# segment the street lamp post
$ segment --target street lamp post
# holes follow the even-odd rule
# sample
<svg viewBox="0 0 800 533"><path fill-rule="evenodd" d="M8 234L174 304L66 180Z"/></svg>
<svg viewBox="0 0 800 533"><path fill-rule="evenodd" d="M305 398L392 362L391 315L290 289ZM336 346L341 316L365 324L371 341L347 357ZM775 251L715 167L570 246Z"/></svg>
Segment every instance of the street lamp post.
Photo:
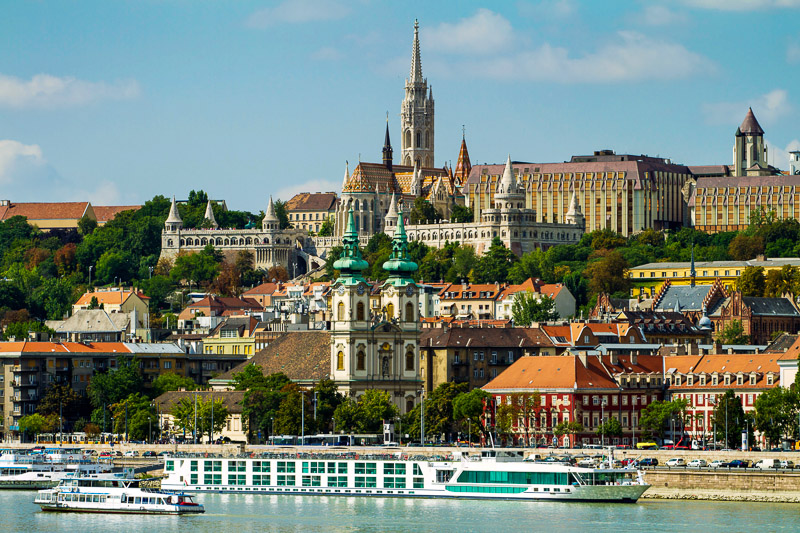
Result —
<svg viewBox="0 0 800 533"><path fill-rule="evenodd" d="M425 436L424 415L424 386L420 393L420 401L421 399L420 407L421 405L420 412L420 430L421 444L424 448L425 444Z"/></svg>
<svg viewBox="0 0 800 533"><path fill-rule="evenodd" d="M605 423L604 412L604 408L606 404L606 400L605 397L604 397L601 403L601 446L603 446L604 448L605 442L604 438L606 430Z"/></svg>
<svg viewBox="0 0 800 533"><path fill-rule="evenodd" d="M304 408L305 390L301 391L301 444L303 445L305 444L304 439Z"/></svg>
<svg viewBox="0 0 800 533"><path fill-rule="evenodd" d="M149 433L149 437L148 442L151 443L152 443L152 418L150 417L148 417Z"/></svg>
<svg viewBox="0 0 800 533"><path fill-rule="evenodd" d="M197 444L197 394L195 391L194 396L194 417L193 438L193 444Z"/></svg>
<svg viewBox="0 0 800 533"><path fill-rule="evenodd" d="M149 279L152 279L152 274L154 270L154 267L150 266L149 268L148 266L149 274Z"/></svg>
<svg viewBox="0 0 800 533"><path fill-rule="evenodd" d="M274 444L274 436L275 432L274 427L274 417L271 417L271 432L272 444Z"/></svg>
<svg viewBox="0 0 800 533"><path fill-rule="evenodd" d="M91 275L92 273L93 265L90 265L88 268L89 274L89 278L88 287L91 287Z"/></svg>

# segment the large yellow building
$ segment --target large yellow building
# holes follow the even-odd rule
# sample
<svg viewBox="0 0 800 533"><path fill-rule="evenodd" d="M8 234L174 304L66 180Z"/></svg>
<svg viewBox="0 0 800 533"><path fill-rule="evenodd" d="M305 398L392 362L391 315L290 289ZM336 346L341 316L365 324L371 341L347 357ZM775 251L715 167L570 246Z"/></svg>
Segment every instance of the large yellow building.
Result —
<svg viewBox="0 0 800 533"><path fill-rule="evenodd" d="M697 285L713 284L715 280L719 279L723 286L729 291L737 289L738 278L747 267L762 267L766 273L772 270L780 270L785 264L800 268L800 258L782 258L766 259L759 255L759 258L746 261L701 261L694 264L695 274L694 278ZM655 295L668 278L672 285L690 285L692 278L692 262L664 262L662 263L650 263L628 269L628 274L632 282L631 297L649 298Z"/></svg>
<svg viewBox="0 0 800 533"><path fill-rule="evenodd" d="M681 190L691 177L688 166L673 164L670 160L642 155L618 155L607 149L588 156L573 156L568 163L513 163L514 172L525 193L525 208L535 210L535 222L564 223L574 191L585 218L587 232L609 228L626 236L649 228L664 229L681 227L690 221ZM467 206L472 208L476 220L480 218L481 211L491 208L500 177L503 172L503 165L474 165L464 190Z"/></svg>

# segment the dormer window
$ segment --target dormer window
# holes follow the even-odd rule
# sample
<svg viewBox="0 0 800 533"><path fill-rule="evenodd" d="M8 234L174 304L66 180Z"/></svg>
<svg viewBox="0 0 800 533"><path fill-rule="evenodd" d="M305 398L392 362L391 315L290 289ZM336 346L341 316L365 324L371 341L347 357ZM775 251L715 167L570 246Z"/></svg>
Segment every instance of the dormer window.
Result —
<svg viewBox="0 0 800 533"><path fill-rule="evenodd" d="M731 376L729 375L725 375L724 379L724 383L726 386L731 384Z"/></svg>
<svg viewBox="0 0 800 533"><path fill-rule="evenodd" d="M749 378L749 384L751 385L755 385L756 383L756 376L755 374L751 374Z"/></svg>
<svg viewBox="0 0 800 533"><path fill-rule="evenodd" d="M693 386L694 378L694 376L693 375L689 375L687 378L687 386Z"/></svg>
<svg viewBox="0 0 800 533"><path fill-rule="evenodd" d="M712 376L712 384L713 386L717 386L718 384L718 377L719 376L716 375Z"/></svg>
<svg viewBox="0 0 800 533"><path fill-rule="evenodd" d="M739 374L737 376L737 385L743 385L744 381L744 379L743 375Z"/></svg>
<svg viewBox="0 0 800 533"><path fill-rule="evenodd" d="M680 375L676 375L675 378L675 384L676 386L680 386L681 384L681 377Z"/></svg>
<svg viewBox="0 0 800 533"><path fill-rule="evenodd" d="M706 384L706 377L705 375L701 375L700 378L700 384L701 386L705 386Z"/></svg>
<svg viewBox="0 0 800 533"><path fill-rule="evenodd" d="M771 373L767 375L767 384L768 386L772 386L773 385L774 377L772 373Z"/></svg>

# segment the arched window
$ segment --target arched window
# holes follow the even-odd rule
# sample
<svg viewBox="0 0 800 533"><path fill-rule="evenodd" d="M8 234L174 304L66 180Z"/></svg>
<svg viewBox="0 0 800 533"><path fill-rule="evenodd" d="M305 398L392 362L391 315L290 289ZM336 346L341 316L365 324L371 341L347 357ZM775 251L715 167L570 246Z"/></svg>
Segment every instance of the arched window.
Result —
<svg viewBox="0 0 800 533"><path fill-rule="evenodd" d="M391 320L395 315L394 312L394 307L393 303L389 303L386 307L387 313L387 319Z"/></svg>
<svg viewBox="0 0 800 533"><path fill-rule="evenodd" d="M418 132L416 134L416 147L419 148L421 147L421 134L422 133Z"/></svg>
<svg viewBox="0 0 800 533"><path fill-rule="evenodd" d="M406 400L406 412L408 413L412 411L414 407L414 400L410 398Z"/></svg>
<svg viewBox="0 0 800 533"><path fill-rule="evenodd" d="M337 366L337 370L344 370L344 353L340 350L337 354L337 360L336 362Z"/></svg>
<svg viewBox="0 0 800 533"><path fill-rule="evenodd" d="M430 134L428 133L426 133L425 138L425 149L430 148Z"/></svg>
<svg viewBox="0 0 800 533"><path fill-rule="evenodd" d="M343 302L339 302L337 308L337 319L340 321L344 321L345 317L345 306Z"/></svg>
<svg viewBox="0 0 800 533"><path fill-rule="evenodd" d="M415 361L414 352L411 348L406 352L405 363L405 367L406 371L413 371L415 367Z"/></svg>
<svg viewBox="0 0 800 533"><path fill-rule="evenodd" d="M359 350L357 354L357 359L356 370L363 371L365 370L365 354L363 350Z"/></svg>
<svg viewBox="0 0 800 533"><path fill-rule="evenodd" d="M365 307L363 302L359 302L357 305L357 320L361 321L366 319L365 318Z"/></svg>
<svg viewBox="0 0 800 533"><path fill-rule="evenodd" d="M405 320L408 322L412 322L415 320L413 304L409 301L406 305L406 315Z"/></svg>

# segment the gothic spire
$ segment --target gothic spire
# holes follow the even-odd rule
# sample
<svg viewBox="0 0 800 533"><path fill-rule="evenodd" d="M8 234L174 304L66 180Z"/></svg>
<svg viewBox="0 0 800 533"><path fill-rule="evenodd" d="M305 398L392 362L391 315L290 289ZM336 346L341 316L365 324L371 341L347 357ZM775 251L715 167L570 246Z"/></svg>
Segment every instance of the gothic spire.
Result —
<svg viewBox="0 0 800 533"><path fill-rule="evenodd" d="M503 193L508 193L512 192L515 187L515 180L514 176L512 163L509 154L507 161L503 174L501 178L500 184Z"/></svg>
<svg viewBox="0 0 800 533"><path fill-rule="evenodd" d="M401 209L398 214L397 225L392 240L392 252L389 259L383 264L383 268L390 274L387 283L397 286L404 286L414 282L410 274L418 269L418 265L410 259L408 252L408 244L407 237L404 226L403 213Z"/></svg>
<svg viewBox="0 0 800 533"><path fill-rule="evenodd" d="M383 163L386 168L390 171L392 171L392 163L393 155L392 157L393 150L391 145L389 129L389 124L388 113L387 111L386 121L385 140L383 148Z"/></svg>
<svg viewBox="0 0 800 533"><path fill-rule="evenodd" d="M370 266L363 258L359 246L359 240L355 225L353 210L351 207L348 212L347 225L342 240L342 252L339 258L333 265L335 269L340 271L341 274L337 281L349 285L354 285L360 282L365 282L361 272Z"/></svg>
<svg viewBox="0 0 800 533"><path fill-rule="evenodd" d="M420 54L419 33L418 34L419 25L418 20L415 19L414 28L414 36L411 67L410 76L410 82L415 83L422 83L424 80L422 76L421 58Z"/></svg>
<svg viewBox="0 0 800 533"><path fill-rule="evenodd" d="M471 165L466 143L465 140L465 133L462 126L462 141L455 171L455 177L459 178L462 183L466 183L468 177L471 170Z"/></svg>
<svg viewBox="0 0 800 533"><path fill-rule="evenodd" d="M350 177L349 168L349 163L350 162L346 161L346 167L342 184L342 192L344 192Z"/></svg>

